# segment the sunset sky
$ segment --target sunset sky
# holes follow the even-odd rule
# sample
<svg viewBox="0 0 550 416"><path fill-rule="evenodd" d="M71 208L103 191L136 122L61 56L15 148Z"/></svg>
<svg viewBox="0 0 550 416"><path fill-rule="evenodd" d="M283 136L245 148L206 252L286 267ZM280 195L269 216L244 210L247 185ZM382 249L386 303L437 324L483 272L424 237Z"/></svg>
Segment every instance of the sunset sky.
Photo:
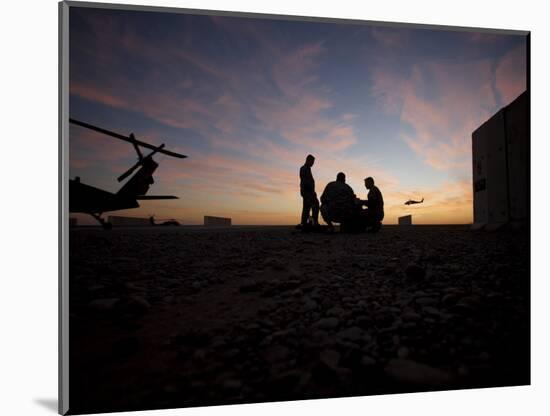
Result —
<svg viewBox="0 0 550 416"><path fill-rule="evenodd" d="M111 215L147 216L154 213L158 218L176 218L186 224L201 224L204 215L232 217L234 224L296 224L300 221L299 168L309 152L317 157L313 170L318 196L339 171L344 171L358 198L367 198L362 178L372 175L385 197L385 223L395 224L398 216L412 214L414 223L472 223L471 132L526 89L526 36L412 28L393 28L368 24L330 23L108 10L72 7L70 13L70 116L123 134L134 133L137 138L190 156L184 160L161 156L154 157L159 163L149 194L178 195L180 200L144 201L139 209L115 212ZM136 161L135 151L130 145L71 124L70 131L70 177L80 176L84 183L115 192L121 185L115 179ZM404 201L425 197L425 204L406 207Z"/></svg>

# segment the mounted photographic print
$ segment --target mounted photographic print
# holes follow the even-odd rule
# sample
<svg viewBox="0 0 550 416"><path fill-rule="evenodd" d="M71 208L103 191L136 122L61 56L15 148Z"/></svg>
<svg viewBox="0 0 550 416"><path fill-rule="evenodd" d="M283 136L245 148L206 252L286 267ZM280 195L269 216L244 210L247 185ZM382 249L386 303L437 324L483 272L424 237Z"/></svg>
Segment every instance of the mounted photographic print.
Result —
<svg viewBox="0 0 550 416"><path fill-rule="evenodd" d="M530 384L530 155L529 32L392 23L75 2L60 2L60 413L81 414L524 385Z"/></svg>

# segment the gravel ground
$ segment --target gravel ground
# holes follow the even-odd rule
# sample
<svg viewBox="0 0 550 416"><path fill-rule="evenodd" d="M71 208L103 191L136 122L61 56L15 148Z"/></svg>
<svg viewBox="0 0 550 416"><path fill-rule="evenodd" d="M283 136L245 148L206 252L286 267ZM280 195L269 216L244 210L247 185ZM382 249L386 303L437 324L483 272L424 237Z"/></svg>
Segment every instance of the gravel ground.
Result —
<svg viewBox="0 0 550 416"><path fill-rule="evenodd" d="M530 384L529 236L525 231L473 232L463 226L385 226L379 234L302 234L289 227L236 227L228 229L170 228L117 229L107 232L97 229L72 229L70 235L70 413L83 413L380 394L391 393Z"/></svg>

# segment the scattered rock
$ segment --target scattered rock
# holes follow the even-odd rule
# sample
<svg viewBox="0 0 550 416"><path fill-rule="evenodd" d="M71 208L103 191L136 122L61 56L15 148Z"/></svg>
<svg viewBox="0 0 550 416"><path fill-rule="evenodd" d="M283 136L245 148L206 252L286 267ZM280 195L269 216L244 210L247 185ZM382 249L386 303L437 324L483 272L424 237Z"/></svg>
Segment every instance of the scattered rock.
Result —
<svg viewBox="0 0 550 416"><path fill-rule="evenodd" d="M334 350L330 349L326 350L325 350L320 353L320 360L329 367L331 368L335 368L337 367L340 360L340 353Z"/></svg>
<svg viewBox="0 0 550 416"><path fill-rule="evenodd" d="M423 312L433 316L440 316L440 311L436 308L430 306L426 306L422 308L422 310Z"/></svg>
<svg viewBox="0 0 550 416"><path fill-rule="evenodd" d="M251 279L245 279L239 288L240 292L244 293L248 293L253 292L259 289L259 285L258 284L255 280Z"/></svg>
<svg viewBox="0 0 550 416"><path fill-rule="evenodd" d="M339 325L339 321L338 318L334 317L329 317L325 318L322 318L313 325L321 329L331 329L335 328Z"/></svg>
<svg viewBox="0 0 550 416"><path fill-rule="evenodd" d="M264 262L264 266L267 267L271 268L275 270L283 270L287 269L285 263L276 258L267 258Z"/></svg>
<svg viewBox="0 0 550 416"><path fill-rule="evenodd" d="M130 296L126 301L125 307L128 311L140 313L148 311L151 307L151 305L147 300L140 296L134 295L135 296Z"/></svg>
<svg viewBox="0 0 550 416"><path fill-rule="evenodd" d="M403 359L408 357L410 354L410 350L406 347L403 346L398 349L397 354L398 357Z"/></svg>
<svg viewBox="0 0 550 416"><path fill-rule="evenodd" d="M113 345L112 352L113 356L118 358L122 358L126 357L127 358L132 355L136 353L140 348L140 344L139 340L135 337L127 337L120 340Z"/></svg>
<svg viewBox="0 0 550 416"><path fill-rule="evenodd" d="M279 345L274 345L267 350L265 354L266 359L271 363L276 363L284 361L288 359L290 353L289 349L283 346Z"/></svg>
<svg viewBox="0 0 550 416"><path fill-rule="evenodd" d="M421 306L432 306L438 304L438 303L437 299L429 297L420 297L415 300L416 303Z"/></svg>
<svg viewBox="0 0 550 416"><path fill-rule="evenodd" d="M361 363L362 366L366 367L370 367L375 365L376 364L376 360L370 356L366 355L365 354L362 358Z"/></svg>
<svg viewBox="0 0 550 416"><path fill-rule="evenodd" d="M357 341L361 339L363 334L363 330L358 327L352 327L345 329L337 333L336 337L345 340L353 341Z"/></svg>
<svg viewBox="0 0 550 416"><path fill-rule="evenodd" d="M431 386L439 388L443 388L452 382L452 376L448 373L439 369L408 359L397 358L390 360L384 371L391 378L398 382L406 384L411 384L419 386Z"/></svg>
<svg viewBox="0 0 550 416"><path fill-rule="evenodd" d="M304 300L304 305L303 307L306 312L315 310L319 307L318 306L317 302L307 297Z"/></svg>
<svg viewBox="0 0 550 416"><path fill-rule="evenodd" d="M408 278L412 280L418 281L419 280L423 280L426 274L426 273L425 269L417 264L413 263L411 263L405 268L405 273Z"/></svg>
<svg viewBox="0 0 550 416"><path fill-rule="evenodd" d="M404 312L401 316L402 320L405 321L417 321L421 319L421 315L417 313L409 311L410 312Z"/></svg>
<svg viewBox="0 0 550 416"><path fill-rule="evenodd" d="M355 323L359 326L362 327L366 327L370 325L371 319L368 317L364 315L360 315L355 319Z"/></svg>
<svg viewBox="0 0 550 416"><path fill-rule="evenodd" d="M340 317L344 315L346 312L343 308L339 307L333 307L327 311L327 315L330 316Z"/></svg>
<svg viewBox="0 0 550 416"><path fill-rule="evenodd" d="M442 299L442 301L443 305L447 306L451 306L457 303L458 297L456 294L452 293L447 293L449 294L444 295Z"/></svg>
<svg viewBox="0 0 550 416"><path fill-rule="evenodd" d="M318 330L314 332L312 336L312 340L318 344L321 345L325 344L329 339L329 336L327 332L322 330Z"/></svg>
<svg viewBox="0 0 550 416"><path fill-rule="evenodd" d="M99 312L108 312L114 310L116 305L119 303L120 299L118 298L106 298L102 299L97 299L90 302L88 306L90 308Z"/></svg>
<svg viewBox="0 0 550 416"><path fill-rule="evenodd" d="M223 385L224 389L234 392L240 390L242 387L242 381L237 379L228 379L223 382Z"/></svg>

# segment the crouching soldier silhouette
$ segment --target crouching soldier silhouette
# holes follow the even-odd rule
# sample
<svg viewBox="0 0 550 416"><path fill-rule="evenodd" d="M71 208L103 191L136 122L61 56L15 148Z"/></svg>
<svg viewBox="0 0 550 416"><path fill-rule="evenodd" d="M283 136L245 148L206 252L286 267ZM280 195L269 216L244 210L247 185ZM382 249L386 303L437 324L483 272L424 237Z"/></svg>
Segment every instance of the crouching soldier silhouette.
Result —
<svg viewBox="0 0 550 416"><path fill-rule="evenodd" d="M361 205L365 206L368 208L361 213L368 231L373 232L378 232L382 225L382 221L384 217L384 205L382 193L377 186L375 186L374 180L371 176L364 179L366 189L370 192L368 192L367 200L360 200Z"/></svg>
<svg viewBox="0 0 550 416"><path fill-rule="evenodd" d="M305 164L300 169L300 193L303 199L303 205L301 217L301 224L297 227L304 229L309 225L318 226L319 204L315 190L315 182L311 170L316 158L313 155L309 154L306 158ZM311 211L312 223L308 224Z"/></svg>
<svg viewBox="0 0 550 416"><path fill-rule="evenodd" d="M352 188L345 183L345 174L341 172L337 174L336 180L327 184L321 197L321 214L324 220L328 225L330 231L334 230L333 222L339 223L341 227L341 231L348 232L349 224L353 219L357 210L356 205L356 197Z"/></svg>

